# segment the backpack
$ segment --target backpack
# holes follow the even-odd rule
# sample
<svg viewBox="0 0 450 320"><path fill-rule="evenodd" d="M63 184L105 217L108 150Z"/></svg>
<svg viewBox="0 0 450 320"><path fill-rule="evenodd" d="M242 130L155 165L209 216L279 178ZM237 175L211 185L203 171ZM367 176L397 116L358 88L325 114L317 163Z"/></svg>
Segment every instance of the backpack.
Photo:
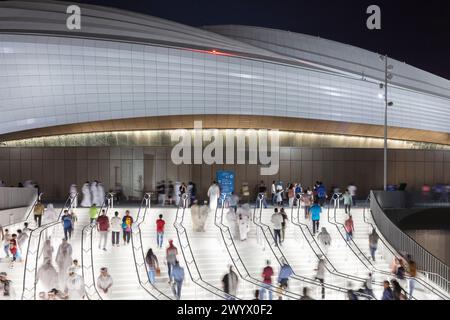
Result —
<svg viewBox="0 0 450 320"><path fill-rule="evenodd" d="M318 197L321 198L325 198L326 195L325 190L323 187L320 187L318 190Z"/></svg>

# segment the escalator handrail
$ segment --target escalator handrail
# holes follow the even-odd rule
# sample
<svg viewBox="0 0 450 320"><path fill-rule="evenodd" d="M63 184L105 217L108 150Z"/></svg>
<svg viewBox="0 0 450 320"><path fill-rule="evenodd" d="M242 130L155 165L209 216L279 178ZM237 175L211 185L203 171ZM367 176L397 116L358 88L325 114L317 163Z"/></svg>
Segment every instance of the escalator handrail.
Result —
<svg viewBox="0 0 450 320"><path fill-rule="evenodd" d="M81 267L82 271L83 279L86 279L84 269L84 252L90 251L90 266L93 283L95 294L93 294L97 296L97 300L103 300L103 299L97 288L97 282L95 278L94 260L93 253L93 230L96 225L96 220L92 224L91 222L83 227L81 237ZM108 213L109 207L107 204L107 200L105 195L105 199L100 208L97 212L97 217L99 216L104 208L106 208L106 214ZM84 245L85 231L89 239L89 247L85 250ZM85 294L88 300L92 300L87 293L89 285L88 287L85 281Z"/></svg>
<svg viewBox="0 0 450 320"><path fill-rule="evenodd" d="M197 285L207 291L220 298L225 299L230 296L222 290L211 284L205 281L202 277L193 253L191 245L185 228L183 224L187 202L187 198L188 200L190 194L184 193L181 198L179 203L177 207L176 216L174 224L173 224L176 230L178 239L180 246L181 251L184 259L190 276L192 281ZM181 234L184 234L187 243L187 247L193 260L189 262L186 257L185 251L181 239ZM195 279L191 271L190 264L194 264L195 269L198 274L198 279ZM183 207L180 216L179 214L181 205ZM181 217L180 222L178 222L178 217ZM212 290L208 287L211 287L215 290ZM238 299L237 297L234 298Z"/></svg>
<svg viewBox="0 0 450 320"><path fill-rule="evenodd" d="M338 207L334 206L334 211L333 215L335 220L333 223L330 218L330 214L331 200L327 211L328 221L329 223L334 225L338 231L343 240L347 243L349 242L353 244L359 252L359 253L363 255L364 257L369 263L372 268L372 271L369 267L361 258L352 246L348 245L349 248L358 259L365 267L367 269L371 272L374 272L385 275L392 276L392 274L386 271L378 269L374 265L370 263L367 258L357 245L355 243L353 239L349 241L347 241L343 234L342 229L345 225L337 221L336 216L337 208ZM415 296L411 296L412 299L416 300ZM409 295L410 294L405 291L406 295L409 296ZM381 283L376 283L379 285L384 285Z"/></svg>
<svg viewBox="0 0 450 320"><path fill-rule="evenodd" d="M337 270L337 269L329 259L328 257L323 251L321 247L317 242L309 227L305 224L301 222L300 223L299 215L300 207L298 207L297 214L297 222L294 222L293 215L293 209L291 212L292 222L293 224L298 226L300 229L306 241L309 245L312 250L315 254L318 259L320 258L320 257L312 246L312 245L308 240L306 235L303 230L302 226L305 227L311 237L312 240L316 245L319 249L321 253L321 255L329 264L332 268L332 270L329 269L327 265L325 265L325 266L329 272L337 276L338 276L355 281L361 282L365 282L367 280L362 278L344 273Z"/></svg>
<svg viewBox="0 0 450 320"><path fill-rule="evenodd" d="M132 253L133 251L133 258L135 263L136 271L139 283L142 288L151 296L156 300L160 300L160 295L169 300L172 300L172 298L168 296L148 280L148 276L146 281L144 282L141 278L138 265L141 264L137 260L135 251L140 250L142 254L143 259L143 263L147 276L148 274L148 268L147 264L145 260L145 254L143 246L142 234L140 225L145 222L145 219L148 207L146 205L145 208L142 220L137 224L136 232L139 236L140 245L140 249L136 247L134 240L133 234L131 235L131 239L133 248ZM141 214L142 208L146 199L145 195L141 202L139 210L137 215L136 222L138 222ZM159 295L156 295L152 292L145 286L148 284L152 287L152 289L157 291Z"/></svg>
<svg viewBox="0 0 450 320"><path fill-rule="evenodd" d="M22 221L27 221L29 218L34 209L34 208L36 205L38 201L40 201L41 198L43 194L43 192L42 192L40 193L39 193L31 206L31 207L26 215L25 219Z"/></svg>
<svg viewBox="0 0 450 320"><path fill-rule="evenodd" d="M261 281L257 279L250 274L241 257L238 251L236 246L232 235L227 225L223 224L223 213L224 205L222 205L220 220L220 225L217 221L218 208L216 208L215 217L215 224L220 230L223 241L228 253L230 258L241 278L245 281L257 286L261 288L263 287L267 290L271 291L278 294L278 288L272 284L268 288L266 284ZM233 248L237 256L237 259L234 259L229 247L227 244L224 234L226 231L228 235L230 240L231 245ZM246 275L243 275L239 267L237 266L236 261L241 261L242 265L244 268ZM301 295L293 294L296 296L291 296L287 294L282 295L292 298L297 299Z"/></svg>
<svg viewBox="0 0 450 320"><path fill-rule="evenodd" d="M36 300L36 289L37 284L36 281L38 268L39 256L41 241L43 232L49 228L57 225L58 224L63 211L67 208L71 206L72 202L70 195L69 195L60 211L60 212L57 218L54 222L51 222L31 230L28 240L27 252L25 260L23 281L22 294L22 301L24 298L25 290L29 291L33 291L33 296ZM36 251L35 250L36 257L34 269L34 275L33 288L31 289L26 288L26 277L27 271L33 272L33 270L28 270L27 265L30 252L29 246L31 239L35 232L37 233L38 241Z"/></svg>
<svg viewBox="0 0 450 320"><path fill-rule="evenodd" d="M369 208L368 203L369 205L370 199L370 194L366 200L365 199L366 203L363 209L363 219L364 223L370 225L373 229L378 230L379 239L383 243L384 247L388 249L393 256L399 259L403 259L391 246L384 238L384 237L375 225L369 221L366 217L366 208ZM445 300L449 299L446 295L441 292L432 285L422 279L416 276L415 280L425 287L429 290L430 290L441 298ZM422 270L418 270L418 272L434 274L429 272L425 271ZM404 276L408 279L412 277L410 277L406 275ZM433 275L437 275L437 276L441 277L440 275L436 274Z"/></svg>
<svg viewBox="0 0 450 320"><path fill-rule="evenodd" d="M277 255L271 243L268 239L266 234L264 228L270 233L273 240L273 235L269 226L262 222L262 205L260 205L259 216L259 222L253 221L257 226L261 228L267 243L272 251L272 252L277 259L281 266L283 261L290 266L291 266L282 251L279 247L277 247L280 254L282 258L280 259ZM311 279L296 274L293 268L291 267L292 273L293 271L294 276L293 278L298 280L303 281L316 286L320 286L323 285ZM327 283L324 282L324 287L333 290L347 293L347 289L343 288L339 286ZM375 297L359 292L355 292L356 295L367 298L371 300ZM254 213L254 218L256 214L256 207ZM291 212L294 210L292 206Z"/></svg>

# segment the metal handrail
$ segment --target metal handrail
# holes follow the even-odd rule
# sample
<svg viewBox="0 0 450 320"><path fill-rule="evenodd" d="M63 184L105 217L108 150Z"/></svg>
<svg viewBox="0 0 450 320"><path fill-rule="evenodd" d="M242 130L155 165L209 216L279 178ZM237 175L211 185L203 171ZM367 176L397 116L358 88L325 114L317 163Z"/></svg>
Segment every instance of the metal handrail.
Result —
<svg viewBox="0 0 450 320"><path fill-rule="evenodd" d="M81 263L83 279L85 280L88 279L85 274L85 268L90 270L92 278L92 283L88 285L86 281L84 281L85 289L85 293L88 300L94 300L92 297L95 297L95 300L100 300L104 300L98 290L96 283L94 266L93 249L92 251L93 243L93 229L97 223L91 223L91 222L83 227L81 235ZM107 205L107 201L106 196L102 205L98 211L97 216L99 215L106 206L106 214L109 208ZM88 242L89 246L85 249L84 246L85 237L89 237ZM93 286L94 291L91 298L88 292ZM85 258L84 255L86 254L90 264L86 266Z"/></svg>
<svg viewBox="0 0 450 320"><path fill-rule="evenodd" d="M23 222L27 222L29 220L30 216L34 209L37 203L40 199L43 194L44 193L40 193L40 194L36 196L36 198L33 202L27 209L27 211L22 219L18 221L14 221L13 223L9 223L1 226L3 229L8 228L17 224L19 224Z"/></svg>
<svg viewBox="0 0 450 320"><path fill-rule="evenodd" d="M260 207L258 219L256 219L256 207L254 213L254 217L253 221L262 231L268 245L274 255L277 259L281 266L283 261L290 266L287 259L281 249L277 245L274 249L274 241L269 241L266 233L269 232L272 240L274 239L274 237L269 226L267 224L263 223L261 218L262 214L262 202L259 207ZM320 287L323 284L317 283L319 282L313 280L296 274L293 268L291 266L294 276L291 278L301 281ZM324 282L324 288L341 292L347 293L347 289L341 287L336 285L329 284ZM359 292L355 292L356 295L366 298L370 300L375 299L375 298L369 295ZM278 254L274 251L276 247ZM293 206L290 212L293 212Z"/></svg>
<svg viewBox="0 0 450 320"><path fill-rule="evenodd" d="M163 299L172 300L172 298L168 296L149 281L148 276L148 269L147 265L145 261L145 254L143 246L142 233L140 228L141 224L145 222L146 213L147 213L148 206L145 206L144 213L141 220L141 211L144 204L148 199L146 194L143 198L140 205L137 216L136 220L137 228L132 231L131 239L133 250L133 258L135 263L136 271L139 283L142 288L152 297L157 300ZM144 267L146 278L145 282L142 279L139 270L140 267ZM134 237L134 232L139 238L139 247L135 244ZM142 259L138 263L136 252L138 252L141 251ZM152 292L156 290L156 293Z"/></svg>
<svg viewBox="0 0 450 320"><path fill-rule="evenodd" d="M373 273L376 273L388 276L393 276L390 272L380 269L373 265L373 264L366 256L356 244L353 239L347 241L342 230L345 225L337 221L336 216L337 209L334 205L334 211L333 215L334 219L334 222L331 221L330 216L330 211L328 207L328 219L329 223L334 225L338 231L342 238L348 245L348 246L353 253L358 259L367 269ZM411 295L405 291L406 296L410 296L414 300L418 300L412 295ZM360 255L362 255L366 261L369 265L368 265L361 259ZM352 243L356 250L351 246Z"/></svg>
<svg viewBox="0 0 450 320"><path fill-rule="evenodd" d="M441 298L445 300L449 298L448 297L430 284L423 280L417 277L414 279L423 286L437 295ZM391 245L386 242L383 235L379 233L379 240L383 243L384 247L388 249L391 254L395 257L399 259L401 258L399 254L392 249ZM374 229L378 229L376 225L372 224L366 217L366 208L369 208L368 204L370 199L370 195L369 195L366 200L366 204L363 208L363 221ZM417 270L417 272L426 273L428 272L421 270ZM441 277L445 282L444 278L437 274L432 274L435 276ZM405 275L405 278L412 278L406 275ZM448 286L449 281L446 281ZM357 247L356 243L355 244Z"/></svg>
<svg viewBox="0 0 450 320"><path fill-rule="evenodd" d="M189 194L184 193L178 205L176 214L176 218L174 224L179 242L181 251L191 278L194 283L205 290L223 299L234 297L226 293L222 290L211 284L205 281L202 277L193 253L185 227L183 226L184 216L186 206L186 202L189 198ZM187 244L184 247L182 240L182 236ZM183 206L182 211L180 216L179 213L180 206ZM194 270L192 270L189 265L194 264ZM190 255L191 259L187 259L185 255ZM197 273L197 277L194 277L193 272L194 271ZM188 249L188 252L185 252L185 249ZM240 299L235 297L233 298Z"/></svg>
<svg viewBox="0 0 450 320"><path fill-rule="evenodd" d="M27 221L29 218L34 209L34 208L36 205L38 201L40 201L41 198L43 194L42 192L38 194L36 199L34 201L29 211L26 215L25 219L22 221Z"/></svg>
<svg viewBox="0 0 450 320"><path fill-rule="evenodd" d="M72 202L69 195L60 211L60 212L56 220L53 222L48 223L32 230L29 237L28 241L28 245L26 257L25 261L22 294L22 300L26 299L26 292L32 292L30 299L36 299L36 282L38 267L40 246L43 232L48 229L57 225L59 221L64 210L70 206ZM31 288L27 288L26 284L27 278L27 272L31 273L34 277ZM28 266L28 261L31 255L35 255L34 268L29 270ZM31 241L33 237L38 239L37 243L37 247L35 250L31 250L29 246L32 243L36 243Z"/></svg>
<svg viewBox="0 0 450 320"><path fill-rule="evenodd" d="M372 217L378 229L385 239L398 251L403 251L411 254L419 267L427 266L430 270L430 271L441 275L441 278L446 279L444 282L439 280L437 277L431 280L448 293L450 289L448 285L449 271L449 267L437 258L394 224L384 213L382 208L377 199L373 190L370 192L371 198L371 207ZM372 211L372 202L374 207Z"/></svg>
<svg viewBox="0 0 450 320"><path fill-rule="evenodd" d="M223 223L223 212L224 206L222 202L220 218L217 214L218 212L218 208L216 208L215 215L215 224L219 229L224 243L231 260L235 267L240 277L245 281L252 284L262 288L263 287L267 290L277 293L279 289L273 285L268 286L260 280L255 278L256 277L251 276L240 255L238 251L228 226ZM287 291L282 295L288 297L295 299L299 299L301 296L297 294ZM238 262L242 265L243 271L241 269ZM224 235L226 234L229 241L229 243Z"/></svg>
<svg viewBox="0 0 450 320"><path fill-rule="evenodd" d="M347 279L360 282L364 282L367 280L360 277L355 276L344 273L337 270L337 269L329 259L320 246L308 226L300 221L299 216L300 207L298 207L297 214L297 222L295 222L293 212L293 208L291 211L292 223L298 226L304 237L306 241L309 245L312 250L315 254L317 258L323 257L327 263L332 267L331 271L326 263L325 266L329 273ZM304 227L308 232L312 241L308 241L308 238L303 229ZM318 254L314 248L313 249L312 242L316 245L319 250L321 254ZM372 283L376 283L373 280Z"/></svg>

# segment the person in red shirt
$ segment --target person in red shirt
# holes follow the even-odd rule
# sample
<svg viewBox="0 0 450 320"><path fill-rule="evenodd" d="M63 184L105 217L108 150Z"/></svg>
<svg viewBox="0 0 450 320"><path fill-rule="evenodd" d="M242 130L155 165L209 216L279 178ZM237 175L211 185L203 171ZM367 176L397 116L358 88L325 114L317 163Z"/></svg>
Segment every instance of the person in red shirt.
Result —
<svg viewBox="0 0 450 320"><path fill-rule="evenodd" d="M159 218L156 222L157 230L157 246L160 248L162 248L163 242L164 231L165 221L162 219L163 217L162 213L161 215L160 213Z"/></svg>
<svg viewBox="0 0 450 320"><path fill-rule="evenodd" d="M99 249L102 249L102 242L103 244L103 250L106 251L107 237L110 226L109 219L106 214L106 210L102 210L102 211L101 215L97 218L97 229L99 233L100 238L99 241Z"/></svg>
<svg viewBox="0 0 450 320"><path fill-rule="evenodd" d="M347 241L351 241L353 237L354 227L354 225L353 220L351 215L349 215L349 218L345 221L344 226L346 233L346 239Z"/></svg>
<svg viewBox="0 0 450 320"><path fill-rule="evenodd" d="M261 288L259 294L259 300L264 300L265 292L268 291L269 300L272 300L273 296L273 293L271 289L272 283L272 276L274 275L274 271L270 265L270 261L268 259L266 263L267 264L262 273L263 281L264 284Z"/></svg>
<svg viewBox="0 0 450 320"><path fill-rule="evenodd" d="M11 260L10 268L13 268L14 264L15 261L17 260L18 252L17 236L16 234L12 234L12 238L9 241L9 249L12 256L12 262Z"/></svg>

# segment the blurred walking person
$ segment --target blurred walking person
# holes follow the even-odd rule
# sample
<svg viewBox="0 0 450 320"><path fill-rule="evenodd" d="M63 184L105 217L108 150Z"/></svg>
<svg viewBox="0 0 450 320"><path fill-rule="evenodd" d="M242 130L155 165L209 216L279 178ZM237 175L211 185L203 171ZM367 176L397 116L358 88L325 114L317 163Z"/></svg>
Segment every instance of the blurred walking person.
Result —
<svg viewBox="0 0 450 320"><path fill-rule="evenodd" d="M282 288L284 288L285 291L288 287L288 283L289 279L294 273L290 265L288 265L286 261L283 261L283 264L280 269L278 277L278 282Z"/></svg>
<svg viewBox="0 0 450 320"><path fill-rule="evenodd" d="M350 214L350 212L352 204L352 198L350 194L348 188L343 195L344 204L345 212L346 214Z"/></svg>
<svg viewBox="0 0 450 320"><path fill-rule="evenodd" d="M408 272L407 272L410 278L408 280L409 295L408 299L411 300L413 296L413 292L415 288L416 282L417 271L417 267L416 262L411 260L408 265Z"/></svg>
<svg viewBox="0 0 450 320"><path fill-rule="evenodd" d="M64 239L67 240L71 239L72 231L73 228L72 221L73 223L72 218L67 209L65 211L64 209L64 214L61 220L62 225L63 227L64 235Z"/></svg>
<svg viewBox="0 0 450 320"><path fill-rule="evenodd" d="M231 264L229 267L229 272L225 274L223 278L222 279L223 289L227 296L227 300L235 300L239 279L237 275L233 270L233 266Z"/></svg>
<svg viewBox="0 0 450 320"><path fill-rule="evenodd" d="M351 182L347 188L349 192L352 199L352 205L355 206L356 206L356 194L357 188L353 182L352 183Z"/></svg>
<svg viewBox="0 0 450 320"><path fill-rule="evenodd" d="M70 268L68 271L69 274L65 283L64 290L65 294L68 295L68 299L71 300L83 300L85 296L85 287L83 278L80 275L76 274L74 269Z"/></svg>
<svg viewBox="0 0 450 320"><path fill-rule="evenodd" d="M347 242L352 240L353 238L353 233L355 229L354 226L353 220L351 215L350 214L347 220L346 220L344 224L344 228L346 232L346 238Z"/></svg>
<svg viewBox="0 0 450 320"><path fill-rule="evenodd" d="M98 212L97 211L96 203L93 203L91 207L89 209L90 224L92 224L96 221Z"/></svg>
<svg viewBox="0 0 450 320"><path fill-rule="evenodd" d="M45 291L49 291L54 288L58 287L58 274L55 268L52 264L52 260L47 258L44 262L40 267L37 272L36 280L36 284L40 283L43 288Z"/></svg>
<svg viewBox="0 0 450 320"><path fill-rule="evenodd" d="M181 290L185 275L184 272L184 268L179 265L179 261L177 260L176 259L172 272L172 274L174 281L172 285L172 289L175 297L176 297L176 300L180 300L181 296Z"/></svg>
<svg viewBox="0 0 450 320"><path fill-rule="evenodd" d="M274 208L274 213L271 218L271 221L273 225L273 230L274 236L275 246L281 245L281 231L282 227L283 217L278 211L278 208Z"/></svg>
<svg viewBox="0 0 450 320"><path fill-rule="evenodd" d="M128 210L125 211L125 215L122 219L123 238L124 244L129 244L131 237L132 225L134 221L132 216L130 215L130 211Z"/></svg>
<svg viewBox="0 0 450 320"><path fill-rule="evenodd" d="M325 261L323 257L321 257L318 262L317 268L314 270L317 271L315 278L317 280L321 283L321 293L322 299L325 299L325 289L324 285L325 269Z"/></svg>
<svg viewBox="0 0 450 320"><path fill-rule="evenodd" d="M120 232L122 229L122 221L120 217L119 218L119 213L117 210L114 214L114 217L111 218L110 225L112 236L112 247L117 246L115 247L119 247L120 241Z"/></svg>
<svg viewBox="0 0 450 320"><path fill-rule="evenodd" d="M310 215L310 208L313 201L312 191L311 191L309 187L306 192L302 195L301 196L301 202L303 202L305 219L308 219Z"/></svg>
<svg viewBox="0 0 450 320"><path fill-rule="evenodd" d="M148 273L149 283L154 284L156 280L155 278L156 276L157 270L159 270L159 263L157 258L152 249L150 248L147 253L146 256L145 260L147 264L148 268Z"/></svg>
<svg viewBox="0 0 450 320"><path fill-rule="evenodd" d="M100 274L98 278L97 279L97 288L98 288L103 299L108 300L112 299L112 292L113 280L106 267L102 267L100 270Z"/></svg>
<svg viewBox="0 0 450 320"><path fill-rule="evenodd" d="M157 246L162 249L164 234L165 221L163 220L163 216L161 213L156 221L157 241Z"/></svg>
<svg viewBox="0 0 450 320"><path fill-rule="evenodd" d="M383 284L384 288L383 293L381 300L394 300L393 292L390 286L389 280L388 282L387 280L383 282Z"/></svg>
<svg viewBox="0 0 450 320"><path fill-rule="evenodd" d="M259 297L260 300L264 300L266 291L268 291L268 295L270 301L273 299L273 293L271 289L272 285L272 278L274 274L274 272L271 266L270 267L270 262L268 259L266 262L266 266L263 270L262 274L263 282L263 286L260 288Z"/></svg>
<svg viewBox="0 0 450 320"><path fill-rule="evenodd" d="M324 249L325 253L324 251L325 255L328 251L329 246L330 248L331 242L331 236L328 232L325 227L321 227L321 232L319 233L317 238L321 244Z"/></svg>
<svg viewBox="0 0 450 320"><path fill-rule="evenodd" d="M43 204L39 201L38 201L35 206L33 211L34 217L35 222L37 227L41 227L42 220L42 216L44 215L45 208Z"/></svg>
<svg viewBox="0 0 450 320"><path fill-rule="evenodd" d="M102 250L106 251L108 232L110 228L109 218L107 217L106 213L107 212L103 209L100 216L97 219L97 230L99 234L99 249L104 249Z"/></svg>
<svg viewBox="0 0 450 320"><path fill-rule="evenodd" d="M322 211L322 209L317 200L316 200L309 210L312 219L313 231L314 236L319 229L320 215Z"/></svg>
<svg viewBox="0 0 450 320"><path fill-rule="evenodd" d="M370 254L372 258L373 261L375 261L375 255L378 245L379 236L376 231L374 227L372 230L372 231L369 236L369 244Z"/></svg>
<svg viewBox="0 0 450 320"><path fill-rule="evenodd" d="M173 240L169 240L169 245L166 250L166 258L168 270L169 282L170 284L172 281L173 276L172 275L172 271L175 265L175 263L177 260L178 251L174 244L173 245Z"/></svg>

